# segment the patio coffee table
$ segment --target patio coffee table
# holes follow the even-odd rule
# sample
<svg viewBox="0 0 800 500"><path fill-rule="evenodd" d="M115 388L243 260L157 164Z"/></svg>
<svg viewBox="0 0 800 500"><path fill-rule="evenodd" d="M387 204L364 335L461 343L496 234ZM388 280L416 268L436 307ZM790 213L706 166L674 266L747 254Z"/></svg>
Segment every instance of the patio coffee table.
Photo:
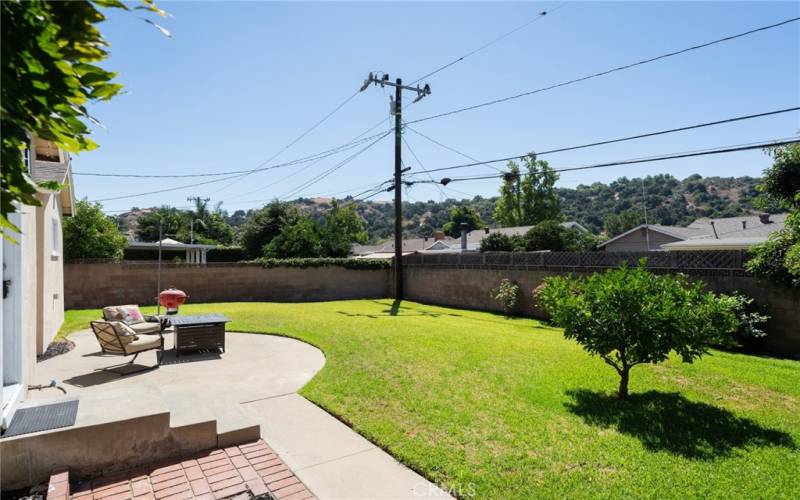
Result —
<svg viewBox="0 0 800 500"><path fill-rule="evenodd" d="M220 314L207 314L203 315L175 316L169 317L175 331L174 343L176 358L182 350L211 349L220 349L225 352L225 324L231 320Z"/></svg>

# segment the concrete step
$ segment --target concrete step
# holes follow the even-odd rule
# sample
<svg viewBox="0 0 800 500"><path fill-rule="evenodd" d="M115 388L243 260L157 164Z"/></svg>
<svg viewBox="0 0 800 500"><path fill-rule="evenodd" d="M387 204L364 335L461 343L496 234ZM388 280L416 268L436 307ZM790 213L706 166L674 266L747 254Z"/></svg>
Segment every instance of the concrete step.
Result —
<svg viewBox="0 0 800 500"><path fill-rule="evenodd" d="M252 442L260 439L260 425L257 419L246 414L238 404L228 408L226 412L220 414L217 420L217 446L221 448Z"/></svg>
<svg viewBox="0 0 800 500"><path fill-rule="evenodd" d="M46 481L53 470L68 467L72 475L77 478L106 474L216 447L218 439L217 424L215 418L201 418L173 425L169 407L159 392L126 388L122 390L111 390L101 393L85 393L80 395L75 425L68 427L0 439L0 465L3 472L3 489L13 489ZM25 403L24 408L77 398L71 397L41 399Z"/></svg>
<svg viewBox="0 0 800 500"><path fill-rule="evenodd" d="M171 417L170 425L174 427L184 426L210 419L216 420L217 447L224 447L242 444L254 441L260 438L260 426L257 419L243 411L240 405L234 401L218 400L208 401L198 404L198 398L191 395L178 395L169 398L170 413Z"/></svg>

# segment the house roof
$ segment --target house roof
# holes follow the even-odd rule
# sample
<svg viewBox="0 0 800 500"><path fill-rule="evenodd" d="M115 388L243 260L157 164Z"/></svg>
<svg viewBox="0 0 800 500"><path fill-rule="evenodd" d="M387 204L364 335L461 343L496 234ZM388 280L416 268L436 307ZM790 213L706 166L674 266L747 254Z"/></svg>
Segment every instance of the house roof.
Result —
<svg viewBox="0 0 800 500"><path fill-rule="evenodd" d="M33 180L37 182L57 182L64 185L68 176L70 166L68 162L62 163L39 161L34 161L30 169Z"/></svg>
<svg viewBox="0 0 800 500"><path fill-rule="evenodd" d="M711 221L713 221L718 237L722 239L729 238L767 236L773 232L783 228L787 214L783 213L781 214L767 214L768 222L762 222L761 216L747 216L713 219L703 218L695 221L687 227L691 227L705 229L709 235L713 237L713 230L711 227Z"/></svg>
<svg viewBox="0 0 800 500"><path fill-rule="evenodd" d="M64 215L72 215L75 204L71 166L71 162L68 156L64 153L66 161L62 162L55 162L35 160L31 163L30 170L31 177L36 183L47 182L57 182L62 186L59 190ZM40 187L36 188L41 192L50 192L50 190Z"/></svg>
<svg viewBox="0 0 800 500"><path fill-rule="evenodd" d="M188 244L180 242L170 238L165 238L161 240L162 249L174 250L193 249L211 249L216 248L216 245L198 244ZM151 242L129 241L127 247L131 249L144 249L157 250L159 246L159 242Z"/></svg>
<svg viewBox="0 0 800 500"><path fill-rule="evenodd" d="M704 229L673 226L666 226L654 224L641 224L610 239L597 245L599 248L607 245L615 241L625 237L641 229L646 228L651 231L655 231L678 239L683 240L697 237L701 237L707 234Z"/></svg>
<svg viewBox="0 0 800 500"><path fill-rule="evenodd" d="M469 243L479 244L483 239L491 234L497 233L504 234L508 236L523 235L533 228L533 225L529 225L525 226L519 226L499 228L491 228L485 229L475 230L468 233L467 238ZM575 221L567 221L559 224L564 227L574 229L583 232L589 232L586 228Z"/></svg>
<svg viewBox="0 0 800 500"><path fill-rule="evenodd" d="M441 241L450 246L453 242L458 243L458 239L446 237L442 240L434 240L434 238L415 238L403 240L403 252L415 252L424 250L433 244L437 241ZM352 249L355 255L365 255L378 252L394 254L394 240L390 240L378 245L372 245L368 246L362 245L353 245Z"/></svg>
<svg viewBox="0 0 800 500"><path fill-rule="evenodd" d="M460 238L454 238L447 236L439 241L432 238L412 238L403 240L403 251L417 252L428 251L432 252L453 251L461 251ZM499 228L481 229L470 231L467 235L467 250L479 250L481 240L492 233L499 233L511 236L524 234L534 226L522 226ZM352 250L355 255L366 255L378 252L394 253L394 244L393 239L378 245L353 245ZM586 228L574 221L569 221L560 224L563 226L581 231L588 232Z"/></svg>
<svg viewBox="0 0 800 500"><path fill-rule="evenodd" d="M692 239L674 242L661 245L661 248L671 251L690 250L745 250L755 245L761 244L767 240L766 236L760 237L743 237L719 239L711 238Z"/></svg>
<svg viewBox="0 0 800 500"><path fill-rule="evenodd" d="M390 259L394 257L394 252L375 252L365 255L360 255L355 258L361 259ZM410 255L416 252L402 252L402 256Z"/></svg>
<svg viewBox="0 0 800 500"><path fill-rule="evenodd" d="M651 230L682 240L691 240L706 239L713 240L746 239L760 238L761 241L765 240L771 233L782 229L784 225L786 214L769 215L769 222L762 222L761 216L748 216L712 219L704 218L696 220L686 227L651 224L638 226L598 245L598 247L602 247L647 226ZM661 246L666 249L669 243ZM713 231L716 230L716 238Z"/></svg>

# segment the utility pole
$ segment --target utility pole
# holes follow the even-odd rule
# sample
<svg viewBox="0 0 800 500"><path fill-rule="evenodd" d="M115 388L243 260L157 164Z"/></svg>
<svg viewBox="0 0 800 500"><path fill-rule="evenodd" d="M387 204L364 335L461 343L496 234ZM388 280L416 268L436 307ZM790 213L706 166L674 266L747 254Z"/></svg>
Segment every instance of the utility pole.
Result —
<svg viewBox="0 0 800 500"><path fill-rule="evenodd" d="M394 198L395 220L394 228L395 244L395 296L396 300L402 300L404 296L402 256L402 168L401 142L402 138L402 79L396 78L394 109L395 119L395 129L394 133L395 143L394 166Z"/></svg>
<svg viewBox="0 0 800 500"><path fill-rule="evenodd" d="M195 221L199 221L201 226L206 227L202 219L196 219L193 217L190 223L190 244L194 244L194 225ZM211 199L208 197L202 198L198 196L191 196L187 197L187 201L192 202L192 201L196 202L197 206L199 206L201 201L207 203Z"/></svg>
<svg viewBox="0 0 800 500"><path fill-rule="evenodd" d="M370 72L359 91L365 91L370 84L395 87L395 96L390 106L390 111L395 118L394 187L395 226L394 230L395 242L395 299L400 300L404 299L402 248L402 177L403 171L402 166L402 90L405 89L416 93L415 103L431 93L430 85L426 84L421 88L418 84L416 87L404 86L401 78L397 78L394 83L391 82L388 74L384 74L379 78Z"/></svg>
<svg viewBox="0 0 800 500"><path fill-rule="evenodd" d="M161 305L160 303L161 281L161 274L162 252L163 226L163 214L159 219L159 230L158 253L158 259L157 282L157 291L156 295L157 307L157 315L160 315L160 309Z"/></svg>

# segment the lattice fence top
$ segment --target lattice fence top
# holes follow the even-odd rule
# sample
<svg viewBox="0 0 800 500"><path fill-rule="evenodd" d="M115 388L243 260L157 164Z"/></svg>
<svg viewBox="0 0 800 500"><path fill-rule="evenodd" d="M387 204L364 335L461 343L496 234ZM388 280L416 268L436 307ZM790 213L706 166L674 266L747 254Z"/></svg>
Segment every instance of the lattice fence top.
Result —
<svg viewBox="0 0 800 500"><path fill-rule="evenodd" d="M582 252L476 252L454 253L422 253L409 255L403 259L406 266L425 266L479 268L511 267L516 268L615 268L625 262L632 266L636 266L642 258L646 259L646 267L653 269L694 270L743 270L748 257L747 252L739 250L703 250L705 251L607 252L602 251Z"/></svg>

